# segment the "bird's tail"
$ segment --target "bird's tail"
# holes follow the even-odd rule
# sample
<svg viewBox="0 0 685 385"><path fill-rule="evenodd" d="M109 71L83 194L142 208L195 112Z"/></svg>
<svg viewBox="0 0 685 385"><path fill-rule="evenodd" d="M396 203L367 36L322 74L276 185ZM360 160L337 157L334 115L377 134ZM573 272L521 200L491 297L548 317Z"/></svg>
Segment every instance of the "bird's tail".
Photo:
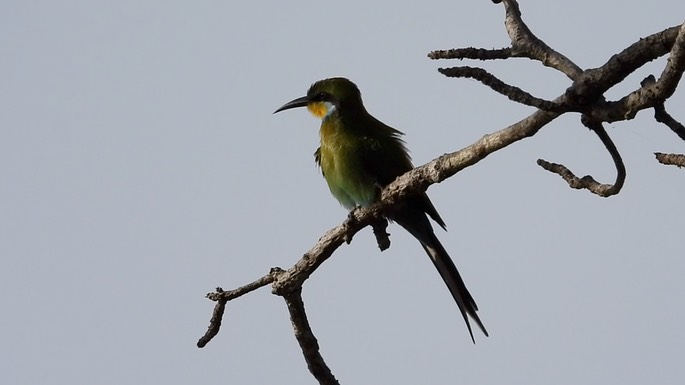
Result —
<svg viewBox="0 0 685 385"><path fill-rule="evenodd" d="M451 258L436 236L430 223L424 212L417 210L413 210L407 206L403 209L393 213L389 217L407 230L419 241L437 269L457 304L466 324L472 340L475 344L475 340L469 320L469 317L474 320L483 333L488 337L488 333L477 313L478 308L476 303L466 287L464 282L460 274Z"/></svg>
<svg viewBox="0 0 685 385"><path fill-rule="evenodd" d="M427 240L419 239L424 249L431 259L451 293L457 304L466 324L472 340L475 344L475 340L469 320L469 315L487 337L488 333L477 313L478 307L475 301L466 287L464 282L460 274L451 258L433 232L431 232Z"/></svg>

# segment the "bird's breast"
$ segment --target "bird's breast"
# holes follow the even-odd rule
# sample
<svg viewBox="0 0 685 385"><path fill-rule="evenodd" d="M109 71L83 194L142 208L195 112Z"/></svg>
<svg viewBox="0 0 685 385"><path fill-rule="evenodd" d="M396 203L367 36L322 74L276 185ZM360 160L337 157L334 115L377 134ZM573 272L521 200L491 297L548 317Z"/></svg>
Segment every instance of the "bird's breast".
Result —
<svg viewBox="0 0 685 385"><path fill-rule="evenodd" d="M323 122L320 133L321 138L320 149L320 165L329 188L334 197L345 207L350 209L358 205L367 206L375 201L377 190L375 179L365 171L359 149L361 143L360 139L333 124Z"/></svg>

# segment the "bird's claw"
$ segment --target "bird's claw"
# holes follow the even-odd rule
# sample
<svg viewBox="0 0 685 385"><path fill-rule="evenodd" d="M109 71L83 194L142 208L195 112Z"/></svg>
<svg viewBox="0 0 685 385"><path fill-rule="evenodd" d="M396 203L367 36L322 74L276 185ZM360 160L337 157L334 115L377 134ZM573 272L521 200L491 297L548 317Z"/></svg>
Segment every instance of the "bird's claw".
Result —
<svg viewBox="0 0 685 385"><path fill-rule="evenodd" d="M357 219L355 213L359 208L360 210L360 206L356 206L348 212L346 222L345 224L348 228L352 226L357 223ZM343 239L348 245L352 242L353 235L347 234L343 235Z"/></svg>

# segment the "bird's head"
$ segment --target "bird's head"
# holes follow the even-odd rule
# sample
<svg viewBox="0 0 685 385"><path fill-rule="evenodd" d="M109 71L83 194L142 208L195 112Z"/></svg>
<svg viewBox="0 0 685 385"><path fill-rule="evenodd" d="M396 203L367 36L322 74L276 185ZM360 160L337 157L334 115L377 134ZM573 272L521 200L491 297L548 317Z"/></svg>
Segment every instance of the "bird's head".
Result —
<svg viewBox="0 0 685 385"><path fill-rule="evenodd" d="M306 107L314 115L319 118L324 119L337 111L340 113L342 111L363 108L360 91L354 83L345 78L339 77L335 77L318 81L312 84L305 96L295 99L285 104L275 111L274 113L298 107Z"/></svg>

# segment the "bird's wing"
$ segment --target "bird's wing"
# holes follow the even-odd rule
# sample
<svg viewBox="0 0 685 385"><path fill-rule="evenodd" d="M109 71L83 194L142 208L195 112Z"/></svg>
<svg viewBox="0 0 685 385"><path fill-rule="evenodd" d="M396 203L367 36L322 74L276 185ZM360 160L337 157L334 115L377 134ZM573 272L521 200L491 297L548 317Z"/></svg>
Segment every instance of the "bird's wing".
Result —
<svg viewBox="0 0 685 385"><path fill-rule="evenodd" d="M413 168L410 155L401 137L403 133L390 127L370 116L371 121L367 126L372 128L362 134L359 139L360 141L357 147L358 157L362 167L367 174L372 176L380 187L384 187L391 183L399 176L405 173Z"/></svg>
<svg viewBox="0 0 685 385"><path fill-rule="evenodd" d="M317 165L321 170L322 174L325 178L325 174L322 167L321 166L321 149L319 146L314 153L314 155L315 161Z"/></svg>
<svg viewBox="0 0 685 385"><path fill-rule="evenodd" d="M382 136L366 136L362 138L362 144L358 148L361 165L367 174L372 175L379 187L379 190L391 183L398 177L411 170L413 167L408 151L400 137L402 133L382 124L387 128ZM429 216L444 229L446 229L445 223L426 194L424 193L419 195L408 197L407 202L410 206L418 208Z"/></svg>

